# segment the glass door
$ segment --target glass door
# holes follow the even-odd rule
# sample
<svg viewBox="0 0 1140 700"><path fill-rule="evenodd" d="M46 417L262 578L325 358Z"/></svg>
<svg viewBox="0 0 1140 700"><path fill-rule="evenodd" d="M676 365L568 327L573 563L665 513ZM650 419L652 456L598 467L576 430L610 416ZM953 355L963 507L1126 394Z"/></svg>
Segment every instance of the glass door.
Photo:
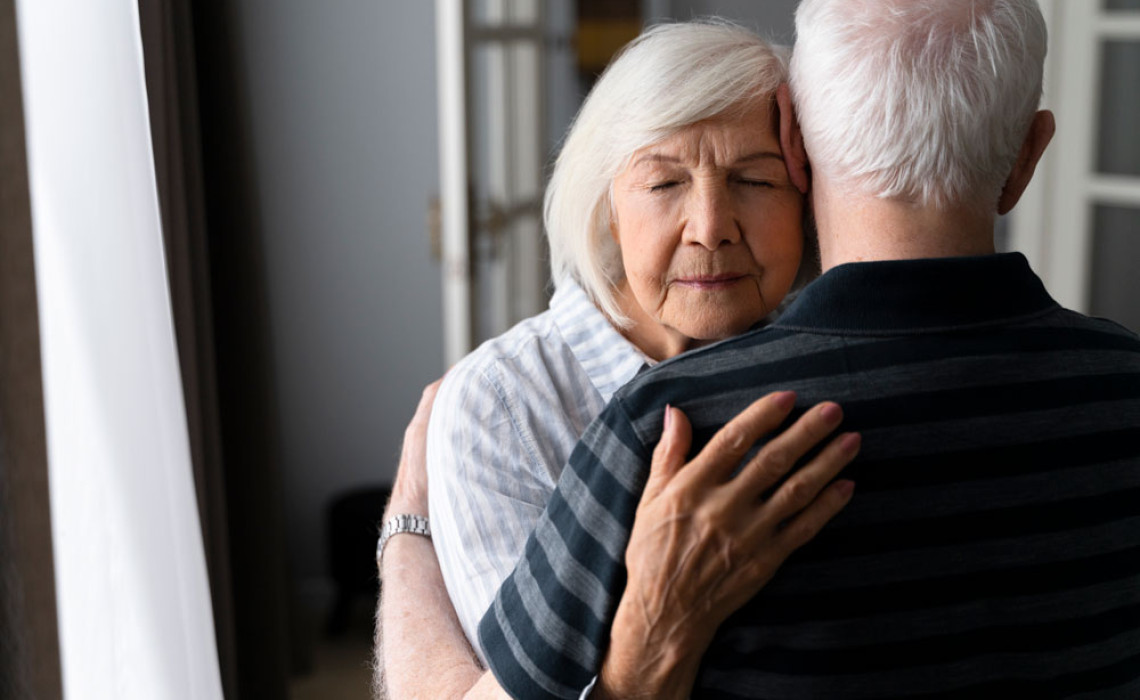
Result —
<svg viewBox="0 0 1140 700"><path fill-rule="evenodd" d="M1031 189L1015 212L1012 228L1013 247L1024 251L1060 303L1079 311L1106 316L1140 331L1140 276L1135 271L1140 258L1140 9L1140 0L1094 0L1082 1L1042 0L1041 5L1050 25L1050 55L1047 69L1045 105L1057 115L1058 131Z"/></svg>
<svg viewBox="0 0 1140 700"><path fill-rule="evenodd" d="M445 356L450 365L483 340L503 332L516 322L546 307L547 266L541 216L545 156L545 67L548 41L543 4L536 0L436 0L440 98L441 215L444 298Z"/></svg>

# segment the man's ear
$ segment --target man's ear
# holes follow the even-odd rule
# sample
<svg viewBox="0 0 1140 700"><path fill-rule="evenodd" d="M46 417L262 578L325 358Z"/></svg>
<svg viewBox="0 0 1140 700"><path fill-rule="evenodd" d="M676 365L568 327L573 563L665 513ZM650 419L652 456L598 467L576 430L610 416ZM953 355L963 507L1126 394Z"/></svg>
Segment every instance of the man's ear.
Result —
<svg viewBox="0 0 1140 700"><path fill-rule="evenodd" d="M776 93L779 116L780 144L792 184L805 195L809 189L808 161L802 135L796 116L788 83L781 83Z"/></svg>
<svg viewBox="0 0 1140 700"><path fill-rule="evenodd" d="M1026 189L1044 152L1054 135L1056 128L1054 114L1047 110L1041 110L1035 115L1012 170L1004 186L998 202L998 214L1004 215L1013 209Z"/></svg>

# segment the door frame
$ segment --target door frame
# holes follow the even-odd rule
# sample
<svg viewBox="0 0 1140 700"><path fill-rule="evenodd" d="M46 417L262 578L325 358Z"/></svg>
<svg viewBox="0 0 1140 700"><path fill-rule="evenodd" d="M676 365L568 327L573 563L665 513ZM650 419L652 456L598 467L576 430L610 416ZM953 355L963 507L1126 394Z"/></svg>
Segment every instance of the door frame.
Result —
<svg viewBox="0 0 1140 700"><path fill-rule="evenodd" d="M1057 134L1038 167L1037 174L1010 217L1010 247L1025 254L1054 297L1064 306L1085 313L1090 311L1094 205L1119 205L1140 208L1140 177L1101 174L1095 170L1096 131L1099 121L1102 44L1111 40L1140 41L1140 11L1106 11L1100 1L1039 0L1050 32L1050 51L1046 62L1044 108L1054 111L1058 125Z"/></svg>

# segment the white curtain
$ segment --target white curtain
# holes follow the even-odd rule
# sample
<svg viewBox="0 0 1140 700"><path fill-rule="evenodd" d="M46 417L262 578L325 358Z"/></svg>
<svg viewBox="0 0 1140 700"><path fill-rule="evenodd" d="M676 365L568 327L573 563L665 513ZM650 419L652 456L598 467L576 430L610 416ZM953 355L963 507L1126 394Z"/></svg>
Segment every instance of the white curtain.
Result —
<svg viewBox="0 0 1140 700"><path fill-rule="evenodd" d="M222 697L209 593L194 491L164 261L150 138L136 0L16 0L24 99L43 366L52 520L63 686L66 698L125 700Z"/></svg>

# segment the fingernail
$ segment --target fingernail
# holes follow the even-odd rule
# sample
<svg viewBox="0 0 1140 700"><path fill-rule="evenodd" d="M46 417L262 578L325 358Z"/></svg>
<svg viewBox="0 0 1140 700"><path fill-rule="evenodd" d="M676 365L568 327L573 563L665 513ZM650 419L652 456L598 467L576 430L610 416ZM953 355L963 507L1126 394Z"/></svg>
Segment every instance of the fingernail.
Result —
<svg viewBox="0 0 1140 700"><path fill-rule="evenodd" d="M849 453L857 451L861 445L861 434L857 433L847 433L842 439L841 446L843 450Z"/></svg>
<svg viewBox="0 0 1140 700"><path fill-rule="evenodd" d="M832 403L825 403L820 410L820 414L827 422L837 424L841 421L843 413L839 405Z"/></svg>
<svg viewBox="0 0 1140 700"><path fill-rule="evenodd" d="M794 391L785 391L777 394L773 399L776 407L782 410L790 410L794 405L796 399L796 395Z"/></svg>
<svg viewBox="0 0 1140 700"><path fill-rule="evenodd" d="M664 431L668 432L671 426L672 417L671 414L671 405L667 404L665 408L664 419Z"/></svg>

